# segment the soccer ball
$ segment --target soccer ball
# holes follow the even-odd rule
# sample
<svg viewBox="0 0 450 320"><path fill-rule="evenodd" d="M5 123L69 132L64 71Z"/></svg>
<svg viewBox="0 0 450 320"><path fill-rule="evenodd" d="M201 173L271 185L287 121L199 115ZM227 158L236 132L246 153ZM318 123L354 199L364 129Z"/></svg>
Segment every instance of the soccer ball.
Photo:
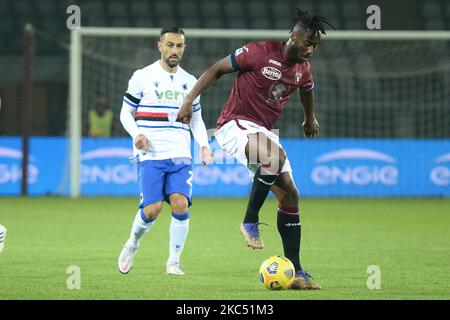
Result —
<svg viewBox="0 0 450 320"><path fill-rule="evenodd" d="M295 276L295 268L290 260L282 256L271 256L264 261L261 266L259 270L260 279L266 288L274 290L286 289L293 283Z"/></svg>
<svg viewBox="0 0 450 320"><path fill-rule="evenodd" d="M2 225L0 225L0 254L3 250L4 246L4 242L6 235L6 228Z"/></svg>

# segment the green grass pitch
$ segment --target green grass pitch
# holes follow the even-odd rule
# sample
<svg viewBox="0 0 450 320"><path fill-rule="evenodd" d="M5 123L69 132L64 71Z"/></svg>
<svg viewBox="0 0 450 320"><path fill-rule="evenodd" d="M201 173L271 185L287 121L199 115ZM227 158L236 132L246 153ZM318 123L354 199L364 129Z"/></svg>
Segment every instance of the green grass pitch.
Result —
<svg viewBox="0 0 450 320"><path fill-rule="evenodd" d="M301 201L302 241L302 264L322 287L322 291L269 291L259 282L258 269L263 260L270 255L283 254L276 226L276 202L271 199L266 202L261 213L261 220L268 223L269 227L261 227L266 247L261 251L253 251L245 247L239 228L247 199L195 199L191 212L191 228L181 261L187 276L181 277L165 276L165 264L168 254L168 241L170 214L167 204L152 230L143 239L133 268L127 276L118 272L116 262L122 246L127 238L136 209L137 199L125 198L86 198L79 200L59 198L0 198L0 221L8 230L4 251L0 256L0 299L211 299L271 299L450 299L450 199L305 199ZM77 265L81 272L81 289L67 289L67 267ZM368 290L367 283L370 275L367 270L370 265L378 265L381 272L381 289Z"/></svg>

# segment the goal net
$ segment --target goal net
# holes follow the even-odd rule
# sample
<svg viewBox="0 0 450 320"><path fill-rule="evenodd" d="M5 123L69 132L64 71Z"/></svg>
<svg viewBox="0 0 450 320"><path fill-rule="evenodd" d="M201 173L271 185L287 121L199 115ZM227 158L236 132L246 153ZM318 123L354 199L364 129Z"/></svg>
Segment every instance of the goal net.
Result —
<svg viewBox="0 0 450 320"><path fill-rule="evenodd" d="M450 138L450 32L394 32L346 31L330 33L324 37L311 62L315 81L315 91L317 106L316 114L320 124L320 136L326 138ZM114 121L117 135L127 136L119 122L119 112L128 81L134 71L152 63L160 57L157 44L160 29L116 28L84 28L72 31L71 44L70 97L70 146L71 196L80 195L80 137L86 133L84 124L98 96L105 97L116 116ZM249 41L272 39L284 40L288 39L287 31L251 30L215 30L185 29L187 46L181 65L187 71L199 77L205 69L217 60L226 56ZM213 128L220 111L228 97L235 75L229 75L223 77L202 96L203 117L208 128ZM302 136L300 124L303 120L303 113L297 95L292 95L276 126L281 137L298 138Z"/></svg>

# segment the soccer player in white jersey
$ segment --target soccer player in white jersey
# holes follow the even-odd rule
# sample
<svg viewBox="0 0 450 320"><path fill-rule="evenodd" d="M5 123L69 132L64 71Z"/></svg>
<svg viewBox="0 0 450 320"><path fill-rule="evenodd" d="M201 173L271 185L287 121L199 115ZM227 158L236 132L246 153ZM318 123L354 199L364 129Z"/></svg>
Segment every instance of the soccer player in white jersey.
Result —
<svg viewBox="0 0 450 320"><path fill-rule="evenodd" d="M0 223L0 253L2 252L4 248L4 244L6 236L6 232L7 232L6 228L2 225Z"/></svg>
<svg viewBox="0 0 450 320"><path fill-rule="evenodd" d="M190 132L201 148L201 160L204 165L208 165L212 159L205 125L202 119L200 100L198 99L192 104L193 112L192 121L188 124L182 123L177 117L178 110L184 98L197 81L195 77L188 73L179 66L186 46L184 33L181 28L163 28L157 45L162 57L149 66L135 71L130 80L123 102L120 119L124 127L133 139L133 151L137 160L140 197L139 209L133 223L131 233L118 259L118 266L121 273L128 273L132 267L141 237L150 230L162 208L163 201L168 201L172 210L172 218L170 226L170 234L169 257L166 264L166 274L184 275L180 265L180 257L189 230L189 207L192 203L191 197L193 176L190 141Z"/></svg>

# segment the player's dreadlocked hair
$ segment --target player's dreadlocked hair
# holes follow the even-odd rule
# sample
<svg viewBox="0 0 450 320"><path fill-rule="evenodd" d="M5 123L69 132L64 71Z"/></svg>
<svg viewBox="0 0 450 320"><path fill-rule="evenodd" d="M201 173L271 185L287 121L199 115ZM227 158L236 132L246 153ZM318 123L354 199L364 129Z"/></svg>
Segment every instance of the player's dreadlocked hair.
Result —
<svg viewBox="0 0 450 320"><path fill-rule="evenodd" d="M312 16L309 12L296 8L297 12L296 17L293 21L293 24L290 32L293 32L296 26L296 25L300 24L302 26L306 29L311 29L311 37L316 38L316 37L320 39L320 34L326 34L324 23L329 26L336 30L336 29L327 19L322 16L316 15Z"/></svg>

